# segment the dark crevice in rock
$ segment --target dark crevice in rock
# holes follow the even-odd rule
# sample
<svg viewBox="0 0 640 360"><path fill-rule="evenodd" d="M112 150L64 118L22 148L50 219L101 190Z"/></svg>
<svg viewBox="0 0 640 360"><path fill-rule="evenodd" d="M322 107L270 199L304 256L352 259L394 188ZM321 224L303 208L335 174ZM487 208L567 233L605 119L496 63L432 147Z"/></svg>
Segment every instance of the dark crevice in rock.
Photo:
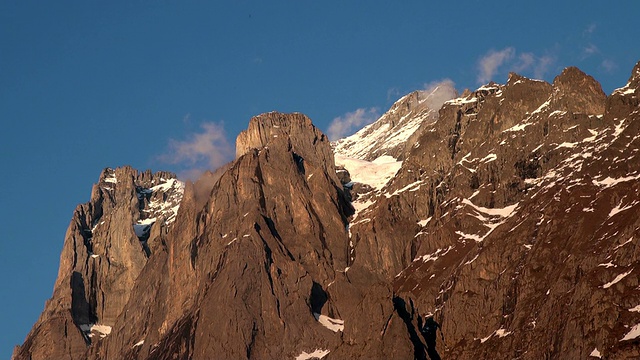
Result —
<svg viewBox="0 0 640 360"><path fill-rule="evenodd" d="M85 294L85 286L83 276L78 272L74 271L71 277L71 281L70 285L72 293L71 313L74 323L82 333L87 345L91 345L91 340L87 335L81 326L85 327L97 321L97 318L94 312L93 312Z"/></svg>
<svg viewBox="0 0 640 360"><path fill-rule="evenodd" d="M451 155L451 160L453 160L458 151L457 145L460 138L461 126L461 122L463 114L461 110L458 110L456 117L455 126L449 139L448 145Z"/></svg>
<svg viewBox="0 0 640 360"><path fill-rule="evenodd" d="M425 360L427 359L424 345L420 339L420 338L413 323L413 319L415 311L412 302L410 305L411 309L407 311L407 306L406 301L402 298L398 296L393 296L393 302L394 308L398 314L405 324L409 335L410 341L412 342L414 349L414 359L421 360Z"/></svg>
<svg viewBox="0 0 640 360"><path fill-rule="evenodd" d="M309 304L313 313L321 314L322 310L328 299L328 296L320 284L314 281L312 286L309 300Z"/></svg>
<svg viewBox="0 0 640 360"><path fill-rule="evenodd" d="M268 228L272 236L276 238L278 241L279 246L282 251L291 261L295 261L295 258L292 253L288 250L284 244L280 235L277 230L273 221L271 218L263 215L263 219L267 225ZM256 229L260 229L258 225Z"/></svg>
<svg viewBox="0 0 640 360"><path fill-rule="evenodd" d="M251 358L253 347L255 343L256 337L258 333L258 328L256 323L254 320L252 329L250 342L247 344L246 353L247 359L251 359Z"/></svg>
<svg viewBox="0 0 640 360"><path fill-rule="evenodd" d="M196 262L198 255L198 243L197 238L194 238L190 243L190 256L191 268L194 269L196 268Z"/></svg>
<svg viewBox="0 0 640 360"><path fill-rule="evenodd" d="M269 288L272 295L276 298L276 294L274 288L274 281L273 277L271 273L271 267L274 263L273 252L271 248L260 232L261 228L256 222L254 226L255 231L257 232L261 239L266 258L264 264L265 273L267 276L269 283ZM278 317L281 317L280 310L280 306L279 302L276 302L276 306L278 314Z"/></svg>
<svg viewBox="0 0 640 360"><path fill-rule="evenodd" d="M296 165L299 172L300 173L304 175L305 173L304 158L294 152L292 152L292 154L294 162Z"/></svg>
<svg viewBox="0 0 640 360"><path fill-rule="evenodd" d="M145 257L148 259L151 255L151 251L149 245L148 247L148 243L145 239L144 241L141 241L141 243L142 249L145 254Z"/></svg>

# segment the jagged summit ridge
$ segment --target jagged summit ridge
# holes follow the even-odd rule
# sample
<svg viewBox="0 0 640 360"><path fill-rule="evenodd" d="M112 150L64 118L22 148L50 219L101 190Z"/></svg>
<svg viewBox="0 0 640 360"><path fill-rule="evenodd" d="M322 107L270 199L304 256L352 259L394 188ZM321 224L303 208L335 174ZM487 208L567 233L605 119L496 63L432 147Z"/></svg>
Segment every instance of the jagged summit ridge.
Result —
<svg viewBox="0 0 640 360"><path fill-rule="evenodd" d="M350 228L354 242L354 268L363 254L367 261L361 264L376 272L386 268L403 297L412 298L417 307L438 314L452 326L451 335L468 345L453 348L449 355L455 358L492 358L498 353L534 358L551 353L580 359L597 348L604 354L622 354L631 349L624 341L637 336L621 326L606 335L590 333L581 322L594 323L605 322L601 317L572 308L554 311L547 300L580 302L580 309L591 309L595 304L584 300L590 294L618 283L606 279L599 264L607 264L607 257L615 257L625 264L624 271L611 274L617 279L628 271L632 259L619 253L627 244L636 242L640 228L637 219L614 218L640 204L633 192L638 187L637 150L627 153L623 148L636 149L640 138L632 129L638 126L638 110L613 104L626 104L634 98L622 100L618 91L608 98L600 95L599 86L589 86L590 80L576 69L568 69L553 85L512 77L506 85L484 86L477 91L449 102L441 109L438 125L424 132L413 150L384 192L361 216L361 221ZM549 334L550 328L562 333L565 320L557 321L557 313L575 313L572 328L584 339L594 339L593 344L549 346L558 335ZM576 263L566 258L589 258L578 265L597 281L575 279L568 284L561 280L575 270ZM630 306L639 300L633 290L635 282L630 280L622 293L601 294L617 298L631 296ZM482 284L500 282L491 304L480 299L489 291ZM485 306L488 311L474 319L462 320L476 311L459 313L470 306ZM395 259L376 256L385 253L406 255ZM639 320L627 319L626 327L632 328ZM620 203L610 201L610 196L627 199ZM603 245L607 250L590 251ZM404 237L398 229L409 229ZM486 316L496 311L492 321ZM543 277L537 275L544 266ZM460 326L465 321L471 328ZM593 258L593 254L608 254Z"/></svg>
<svg viewBox="0 0 640 360"><path fill-rule="evenodd" d="M426 120L419 111L399 117L405 124L422 119L400 159L378 153L373 161L351 158L336 169L329 141L303 114L268 113L256 116L238 139L237 159L202 181L211 185L185 184L176 218L166 223L153 205L156 191L177 192L170 176L141 173L127 167L105 171L92 193L92 201L78 208L69 229L54 293L35 328L13 358L108 359L236 358L253 359L308 358L426 358L429 341L419 330L423 314L430 313L441 324L447 347L438 339L435 349L444 358L469 359L520 358L587 358L593 354L610 359L639 357L640 297L637 278L640 198L640 121L637 65L628 84L606 98L595 81L577 69L566 69L552 84L511 74L506 84L488 84L442 104L435 121ZM146 254L132 224L156 217L148 239L150 254ZM357 180L386 161L391 174L367 186ZM89 242L82 233L101 221ZM86 244L94 245L96 258L90 256ZM170 200L163 211L174 206Z"/></svg>
<svg viewBox="0 0 640 360"><path fill-rule="evenodd" d="M413 142L414 135L418 133L422 126L435 122L438 116L438 110L443 102L457 96L451 84L444 83L430 90L415 91L406 95L394 103L391 108L376 121L360 130L351 136L335 141L333 145L335 153L348 158L372 161L381 156L390 156L401 162L411 148L406 145Z"/></svg>

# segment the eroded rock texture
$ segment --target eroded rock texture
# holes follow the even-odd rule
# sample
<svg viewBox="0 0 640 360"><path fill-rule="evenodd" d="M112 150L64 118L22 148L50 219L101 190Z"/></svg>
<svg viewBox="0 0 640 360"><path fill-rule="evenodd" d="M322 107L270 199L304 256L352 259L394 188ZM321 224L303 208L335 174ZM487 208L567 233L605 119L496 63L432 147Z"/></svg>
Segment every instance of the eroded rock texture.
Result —
<svg viewBox="0 0 640 360"><path fill-rule="evenodd" d="M378 123L359 134L358 141L334 143L341 156L358 158L336 168L332 145L304 114L259 114L238 137L235 161L193 183L182 184L169 173L141 173L128 167L104 170L89 202L77 207L67 233L54 293L24 344L16 348L13 359L248 359L360 358L429 359L418 318L430 312L441 325L446 344L438 337L436 349L444 359L522 359L589 358L623 359L640 357L640 293L638 285L640 222L640 64L636 65L628 84L607 97L594 79L575 68L565 69L551 84L512 74L505 85L492 83L448 101L436 112L416 92L400 100ZM384 186L355 181L382 156L395 158L399 169Z"/></svg>

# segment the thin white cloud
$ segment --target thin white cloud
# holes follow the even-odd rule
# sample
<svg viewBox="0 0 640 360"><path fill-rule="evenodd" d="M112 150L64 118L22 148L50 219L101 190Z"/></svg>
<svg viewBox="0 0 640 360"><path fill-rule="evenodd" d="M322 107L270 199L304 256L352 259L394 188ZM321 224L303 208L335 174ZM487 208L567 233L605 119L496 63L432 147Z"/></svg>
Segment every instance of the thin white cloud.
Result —
<svg viewBox="0 0 640 360"><path fill-rule="evenodd" d="M591 56L600 53L599 48L594 44L590 43L582 49L581 61Z"/></svg>
<svg viewBox="0 0 640 360"><path fill-rule="evenodd" d="M424 93L426 94L427 98L426 97L427 105L432 109L440 109L445 102L452 99L457 97L458 93L455 88L455 84L452 80L448 79L442 79L444 80L436 81L424 84Z"/></svg>
<svg viewBox="0 0 640 360"><path fill-rule="evenodd" d="M512 46L499 51L494 50L490 51L478 61L478 82L483 84L495 79L493 78L498 74L503 74L507 72L515 72L523 74L531 74L536 78L540 79L544 77L555 61L555 57L548 55L538 56L533 53L529 52L518 53Z"/></svg>
<svg viewBox="0 0 640 360"><path fill-rule="evenodd" d="M594 33L597 27L595 23L591 23L593 24L588 25L583 32L584 35L588 35Z"/></svg>
<svg viewBox="0 0 640 360"><path fill-rule="evenodd" d="M516 63L512 69L512 71L518 72L522 72L530 68L534 65L536 59L534 54L532 53L521 53L518 57L518 62Z"/></svg>
<svg viewBox="0 0 640 360"><path fill-rule="evenodd" d="M232 159L234 151L226 137L225 131L222 123L207 122L200 125L202 131L188 135L186 140L179 141L174 139L169 139L169 148L168 152L159 158L168 163L181 165L184 169L183 173L187 178L192 178L205 170L215 170Z"/></svg>
<svg viewBox="0 0 640 360"><path fill-rule="evenodd" d="M393 87L387 90L387 101L394 101L398 99L400 95L400 91L399 90L397 87Z"/></svg>
<svg viewBox="0 0 640 360"><path fill-rule="evenodd" d="M555 57L547 55L538 58L533 67L533 74L536 79L542 79L550 69L550 68L555 62Z"/></svg>
<svg viewBox="0 0 640 360"><path fill-rule="evenodd" d="M356 130L377 120L380 116L379 112L377 108L360 108L352 112L349 112L332 120L327 132L330 139L335 140L339 139L351 134Z"/></svg>
<svg viewBox="0 0 640 360"><path fill-rule="evenodd" d="M605 71L610 73L617 69L618 67L617 63L610 59L606 59L602 61L601 66Z"/></svg>
<svg viewBox="0 0 640 360"><path fill-rule="evenodd" d="M584 48L584 53L589 55L594 54L598 52L599 52L599 50L597 46L593 44L589 44L588 46Z"/></svg>
<svg viewBox="0 0 640 360"><path fill-rule="evenodd" d="M514 57L515 53L515 49L512 47L508 47L504 49L499 51L490 50L485 56L480 59L478 63L479 68L478 83L485 83L491 80L497 71L499 67L503 65L506 61L510 60Z"/></svg>

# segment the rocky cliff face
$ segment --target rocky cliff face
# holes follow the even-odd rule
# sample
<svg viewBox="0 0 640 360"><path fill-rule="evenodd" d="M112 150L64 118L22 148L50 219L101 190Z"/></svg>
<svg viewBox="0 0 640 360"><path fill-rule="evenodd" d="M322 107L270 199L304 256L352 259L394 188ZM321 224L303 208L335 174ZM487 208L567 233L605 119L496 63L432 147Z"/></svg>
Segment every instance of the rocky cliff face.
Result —
<svg viewBox="0 0 640 360"><path fill-rule="evenodd" d="M159 249L174 221L183 194L183 184L175 179L175 175L163 172L139 172L129 167L114 169L105 169L100 176L98 184L93 186L90 202L77 206L67 232L61 256L59 272L52 298L46 303L44 311L22 346L14 354L14 358L69 359L83 358L88 346L99 342L110 334L113 326L128 302L132 289L148 260Z"/></svg>
<svg viewBox="0 0 640 360"><path fill-rule="evenodd" d="M371 204L360 212L351 228L355 257L354 265L385 276L393 283L397 296L411 300L418 311L436 314L436 319L443 324L447 348L441 347L447 358L584 358L598 354L611 359L637 356L638 318L635 307L639 302L635 277L629 278L637 261L636 246L640 228L637 216L638 196L638 111L637 67L628 85L606 98L595 80L574 68L568 68L551 85L512 75L506 85L488 85L467 96L447 102L440 111L439 120L423 133L401 168Z"/></svg>
<svg viewBox="0 0 640 360"><path fill-rule="evenodd" d="M169 173L141 173L129 168L105 169L93 191L90 202L77 208L66 237L54 293L24 344L16 348L13 359L185 359L236 358L257 359L429 358L419 329L419 316L430 312L441 325L446 343L439 339L436 349L443 358L470 359L632 358L640 356L640 295L637 282L640 197L640 62L626 85L607 97L594 79L575 68L568 68L550 84L512 74L506 84L490 84L446 102L437 112L423 105L419 93L409 94L359 136L361 143L345 140L336 144L338 168L328 139L302 114L267 113L253 118L236 143L236 161L192 184L183 185ZM390 142L402 129L406 130L398 144Z"/></svg>

